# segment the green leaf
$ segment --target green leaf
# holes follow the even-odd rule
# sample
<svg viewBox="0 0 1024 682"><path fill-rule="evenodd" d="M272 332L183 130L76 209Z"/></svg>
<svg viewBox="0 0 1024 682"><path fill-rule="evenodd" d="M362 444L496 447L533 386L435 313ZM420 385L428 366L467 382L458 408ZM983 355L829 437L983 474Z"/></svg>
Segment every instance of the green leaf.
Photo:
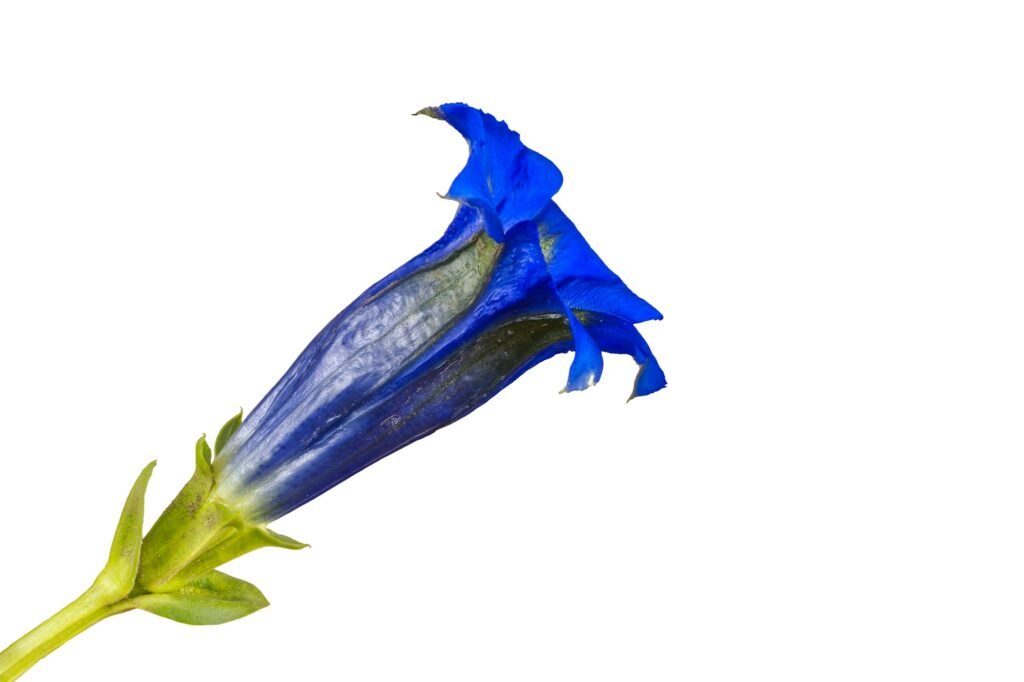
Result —
<svg viewBox="0 0 1024 682"><path fill-rule="evenodd" d="M152 461L144 468L134 484L124 505L112 542L107 563L96 579L91 589L102 599L116 601L128 595L134 586L139 565L141 551L145 493L156 461Z"/></svg>
<svg viewBox="0 0 1024 682"><path fill-rule="evenodd" d="M211 625L224 623L244 617L269 605L269 603L259 589L247 582L218 571L214 571L193 580L175 592L143 595L132 600L135 607L181 623L195 625Z"/></svg>
<svg viewBox="0 0 1024 682"><path fill-rule="evenodd" d="M221 428L215 440L214 454L219 454L227 442L239 427L242 423L243 411L240 407L239 412L226 422Z"/></svg>

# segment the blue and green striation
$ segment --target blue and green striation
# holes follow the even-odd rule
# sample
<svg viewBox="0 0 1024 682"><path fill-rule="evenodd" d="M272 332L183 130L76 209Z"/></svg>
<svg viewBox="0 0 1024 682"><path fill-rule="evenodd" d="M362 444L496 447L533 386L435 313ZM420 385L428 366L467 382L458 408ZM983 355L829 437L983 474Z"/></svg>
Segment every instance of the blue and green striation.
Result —
<svg viewBox="0 0 1024 682"><path fill-rule="evenodd" d="M196 473L144 536L142 532L143 497L153 464L148 466L133 487L112 544L109 563L89 590L63 610L0 653L0 682L13 680L56 647L103 618L135 608L188 624L217 624L240 618L268 605L257 587L216 570L224 563L261 547L302 548L303 544L268 529L267 524L306 503L385 456L470 413L539 362L565 351L574 353L565 390L588 389L601 378L604 352L632 355L639 367L631 397L650 394L666 386L665 375L634 324L662 317L654 307L633 293L593 250L552 198L563 183L560 171L550 160L523 145L518 134L490 115L464 104L448 104L418 112L451 124L469 143L469 159L445 196L459 203L452 223L437 242L374 285L336 316L316 337L246 419L239 413L224 425L211 448L204 437L196 444Z"/></svg>

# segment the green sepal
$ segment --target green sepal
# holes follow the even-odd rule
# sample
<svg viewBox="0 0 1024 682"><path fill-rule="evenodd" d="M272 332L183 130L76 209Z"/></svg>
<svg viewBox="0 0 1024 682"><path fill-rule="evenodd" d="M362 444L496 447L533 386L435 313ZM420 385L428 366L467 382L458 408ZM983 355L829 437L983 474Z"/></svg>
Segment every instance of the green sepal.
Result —
<svg viewBox="0 0 1024 682"><path fill-rule="evenodd" d="M120 600L131 592L135 583L141 557L145 493L156 463L155 459L145 467L135 482L126 500L112 541L107 563L96 578L90 590L98 600L111 602Z"/></svg>
<svg viewBox="0 0 1024 682"><path fill-rule="evenodd" d="M216 519L217 527L212 529L207 545L202 551L192 557L188 564L180 568L171 579L160 585L148 586L151 591L161 591L174 590L228 562L252 551L266 547L273 547L296 550L310 546L261 525L251 523L222 503L209 501L201 512L203 519Z"/></svg>
<svg viewBox="0 0 1024 682"><path fill-rule="evenodd" d="M211 466L212 456L204 436L197 441L194 474L154 524L144 538L137 582L140 587L148 591L159 591L164 576L173 575L188 562L188 556L195 556L209 540L208 529L220 527L219 519L207 513L201 516L214 482Z"/></svg>
<svg viewBox="0 0 1024 682"><path fill-rule="evenodd" d="M298 541L286 535L274 531L264 526L257 528L264 537L264 545L270 547L275 547L294 550L309 548L309 544Z"/></svg>
<svg viewBox="0 0 1024 682"><path fill-rule="evenodd" d="M252 584L218 571L213 571L191 581L175 592L143 595L131 600L135 607L178 622L193 625L212 625L226 623L243 617L270 605L261 591Z"/></svg>
<svg viewBox="0 0 1024 682"><path fill-rule="evenodd" d="M248 520L241 509L220 498L215 491L214 454L203 435L195 445L195 473L143 538L144 496L156 462L149 463L138 476L123 507L110 549L107 563L86 592L0 653L0 682L12 681L56 648L94 624L110 616L137 608L183 623L207 626L236 620L270 605L256 586L215 570L218 566L261 547L299 549L309 546ZM223 426L214 444L218 453L241 424L241 412Z"/></svg>
<svg viewBox="0 0 1024 682"><path fill-rule="evenodd" d="M206 434L203 434L198 440L196 444L196 456L197 470L201 468L209 469L212 464L213 454L206 440Z"/></svg>
<svg viewBox="0 0 1024 682"><path fill-rule="evenodd" d="M243 410L240 408L239 412L226 422L221 428L215 440L214 453L215 455L219 454L227 442L240 426L242 422Z"/></svg>
<svg viewBox="0 0 1024 682"><path fill-rule="evenodd" d="M144 540L135 594L174 592L227 562L261 547L299 549L309 546L249 521L236 510L212 494L214 482L210 450L203 435L196 444L196 468L193 476L152 527Z"/></svg>

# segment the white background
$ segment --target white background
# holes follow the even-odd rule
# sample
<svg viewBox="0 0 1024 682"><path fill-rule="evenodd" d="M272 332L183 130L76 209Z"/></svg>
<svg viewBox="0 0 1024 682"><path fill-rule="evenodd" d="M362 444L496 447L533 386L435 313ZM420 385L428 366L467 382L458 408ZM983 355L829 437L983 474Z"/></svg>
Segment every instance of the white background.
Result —
<svg viewBox="0 0 1024 682"><path fill-rule="evenodd" d="M464 162L465 144L441 122L408 116L424 106L462 99L504 118L566 175L559 202L605 259L667 318L642 328L670 377L668 390L626 406L633 364L612 356L598 388L559 396L570 358L564 355L537 368L472 416L374 466L276 525L314 547L298 554L264 549L228 569L264 589L273 606L237 623L201 630L135 612L104 622L38 665L29 680L1020 680L1024 674L1024 428L1022 22L1015 3L773 3L625 4L483 3L60 3L11 1L0 4L0 519L0 640L4 645L79 593L101 566L123 497L146 460L160 458L148 500L152 519L189 475L192 443L243 406L250 410L319 328L358 293L440 235L455 207L437 198Z"/></svg>

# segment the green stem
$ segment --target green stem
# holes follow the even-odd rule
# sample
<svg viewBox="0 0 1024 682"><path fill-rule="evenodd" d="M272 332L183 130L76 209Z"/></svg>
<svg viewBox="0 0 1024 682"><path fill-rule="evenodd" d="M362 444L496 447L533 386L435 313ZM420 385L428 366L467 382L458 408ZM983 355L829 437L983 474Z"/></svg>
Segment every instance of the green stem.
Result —
<svg viewBox="0 0 1024 682"><path fill-rule="evenodd" d="M218 624L241 618L268 605L266 598L255 586L216 570L220 565L261 547L301 548L307 546L250 521L212 494L214 484L210 449L203 436L196 445L196 472L143 539L144 494L155 462L150 463L139 476L126 501L111 545L107 564L84 594L0 653L0 682L12 682L43 658L80 633L109 616L136 608L180 622L196 625Z"/></svg>
<svg viewBox="0 0 1024 682"><path fill-rule="evenodd" d="M92 588L0 653L0 682L13 682L40 660L74 637L105 618L135 608L129 599L123 599L110 603Z"/></svg>

